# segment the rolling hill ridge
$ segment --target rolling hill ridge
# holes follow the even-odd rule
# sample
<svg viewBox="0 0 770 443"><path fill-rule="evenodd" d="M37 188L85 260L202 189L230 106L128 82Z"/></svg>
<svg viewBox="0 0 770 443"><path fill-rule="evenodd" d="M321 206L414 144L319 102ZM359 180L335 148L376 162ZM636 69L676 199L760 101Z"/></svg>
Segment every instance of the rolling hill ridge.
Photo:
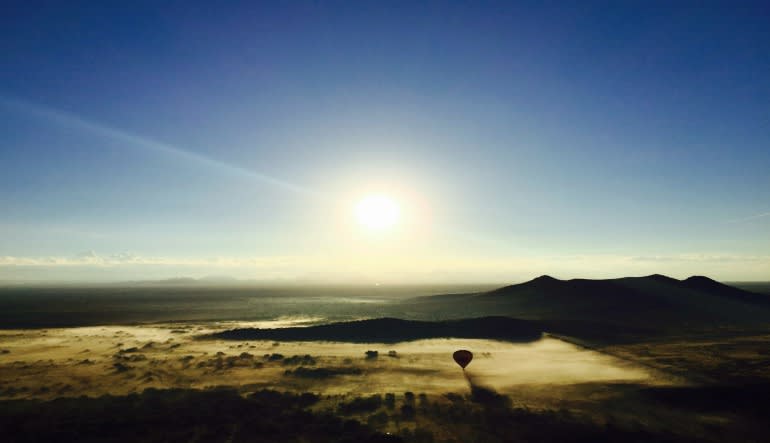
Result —
<svg viewBox="0 0 770 443"><path fill-rule="evenodd" d="M469 316L501 315L562 325L571 323L612 325L647 330L664 330L722 326L766 325L770 319L770 297L736 288L702 276L695 276L680 280L658 274L646 276L598 280L584 279L561 280L545 275L523 283L511 285L482 293L442 295L415 299L413 303L421 309L444 313L459 309L460 305Z"/></svg>

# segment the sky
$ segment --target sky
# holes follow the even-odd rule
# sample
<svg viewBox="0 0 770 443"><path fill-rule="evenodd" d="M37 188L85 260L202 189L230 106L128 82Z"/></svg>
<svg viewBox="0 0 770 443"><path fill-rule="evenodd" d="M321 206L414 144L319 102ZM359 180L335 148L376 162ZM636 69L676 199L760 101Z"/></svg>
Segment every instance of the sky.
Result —
<svg viewBox="0 0 770 443"><path fill-rule="evenodd" d="M538 1L528 2L199 2L2 2L0 17L0 281L116 281L217 275L265 281L396 282L516 282L544 274L562 278L602 278L659 273L680 277L701 273L722 280L770 280L770 9L765 2ZM385 229L370 229L355 220L356 203L371 195L387 197L399 207L399 221Z"/></svg>

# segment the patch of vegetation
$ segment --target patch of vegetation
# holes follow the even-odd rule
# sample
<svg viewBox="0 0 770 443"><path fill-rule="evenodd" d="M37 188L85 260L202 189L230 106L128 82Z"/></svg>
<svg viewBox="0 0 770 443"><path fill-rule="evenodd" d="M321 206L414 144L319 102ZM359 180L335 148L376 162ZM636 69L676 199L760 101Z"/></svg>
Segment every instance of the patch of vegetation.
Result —
<svg viewBox="0 0 770 443"><path fill-rule="evenodd" d="M770 404L759 399L770 398L770 383L763 383L751 383L739 387L732 385L695 386L691 387L652 387L641 390L644 396L662 404L684 410L693 411L700 413L739 413L743 416L748 416L761 419L770 423Z"/></svg>
<svg viewBox="0 0 770 443"><path fill-rule="evenodd" d="M418 408L405 401L395 414L386 410L389 397L395 402L395 394L360 397L338 404L335 410L324 409L321 396L312 393L290 394L269 390L261 390L244 397L234 390L146 390L141 394L116 397L107 396L96 398L62 398L52 401L12 400L0 401L0 430L4 442L54 441L165 442L209 441L214 442L396 442L419 443L479 442L490 443L517 442L630 443L665 442L670 443L744 441L768 441L767 408L760 400L767 391L767 386L726 386L709 388L651 388L641 393L662 406L671 405L687 414L679 417L687 422L678 430L638 423L594 422L581 415L562 410L535 410L511 407L507 397L488 389L476 387L468 396L450 394L440 398L416 397ZM743 414L718 423L712 420L704 427L690 426L689 419L696 423L700 412L728 411ZM72 394L76 389L72 385L52 385L51 392ZM380 433L395 426L397 436ZM25 388L12 388L22 394Z"/></svg>
<svg viewBox="0 0 770 443"><path fill-rule="evenodd" d="M464 401L464 398L460 395L456 393L445 393L444 396L446 398L453 403L456 403Z"/></svg>
<svg viewBox="0 0 770 443"><path fill-rule="evenodd" d="M471 385L471 400L478 403L499 408L506 408L511 406L511 401L509 397L500 394L491 389L475 385Z"/></svg>
<svg viewBox="0 0 770 443"><path fill-rule="evenodd" d="M311 356L307 354L302 356L296 355L284 359L283 362L284 365L316 365L316 359Z"/></svg>
<svg viewBox="0 0 770 443"><path fill-rule="evenodd" d="M235 390L163 390L147 389L143 393L119 397L79 398L59 399L47 402L31 401L0 401L0 426L4 442L56 441L163 442L188 442L192 441L249 443L318 442L361 442L365 443L404 442L401 438L380 433L366 424L325 413L313 413L306 408L319 400L314 394L286 394L273 391L259 391L243 399Z"/></svg>
<svg viewBox="0 0 770 443"><path fill-rule="evenodd" d="M408 440L414 443L431 443L435 442L433 433L429 430L418 427L414 429L414 430Z"/></svg>
<svg viewBox="0 0 770 443"><path fill-rule="evenodd" d="M18 386L20 387L13 386L9 386L4 389L0 389L0 396L7 397L11 397L28 392L29 392L30 388L25 386Z"/></svg>
<svg viewBox="0 0 770 443"><path fill-rule="evenodd" d="M114 364L113 363L113 368L118 372L120 373L128 371L133 368L132 367L119 362Z"/></svg>
<svg viewBox="0 0 770 443"><path fill-rule="evenodd" d="M384 399L384 401L385 407L392 410L395 406L395 394L391 393L386 393Z"/></svg>
<svg viewBox="0 0 770 443"><path fill-rule="evenodd" d="M317 403L321 398L316 394L307 392L299 394L288 393L284 393L272 390L264 389L253 393L248 396L249 399L265 403L269 403L278 408L288 408L297 407L304 408L309 407Z"/></svg>
<svg viewBox="0 0 770 443"><path fill-rule="evenodd" d="M360 375L364 372L361 369L353 367L329 368L309 368L301 366L293 370L285 370L283 375L303 378L318 379L324 379L344 375Z"/></svg>
<svg viewBox="0 0 770 443"><path fill-rule="evenodd" d="M400 409L401 414L401 418L404 420L414 420L416 415L416 411L413 405L409 404L404 404Z"/></svg>
<svg viewBox="0 0 770 443"><path fill-rule="evenodd" d="M126 355L119 353L113 355L113 359L118 361L135 362L145 361L147 360L146 356L142 354L138 354Z"/></svg>
<svg viewBox="0 0 770 443"><path fill-rule="evenodd" d="M367 419L367 424L374 428L381 428L387 425L389 421L389 415L383 411L379 412L371 415Z"/></svg>
<svg viewBox="0 0 770 443"><path fill-rule="evenodd" d="M485 317L468 319L439 321L433 322L384 318L345 322L314 326L279 328L274 329L242 328L219 332L201 337L229 340L253 340L278 339L286 341L324 340L362 343L394 343L413 340L442 337L499 339L515 342L528 342L538 340L542 334L542 325L536 322L505 317Z"/></svg>
<svg viewBox="0 0 770 443"><path fill-rule="evenodd" d="M358 397L348 402L342 403L338 406L338 412L343 415L348 415L375 411L381 407L383 403L382 395L377 394L367 397Z"/></svg>
<svg viewBox="0 0 770 443"><path fill-rule="evenodd" d="M134 353L139 351L140 350L136 347L130 347L132 348L122 349L118 351L121 354L130 353Z"/></svg>
<svg viewBox="0 0 770 443"><path fill-rule="evenodd" d="M237 356L227 356L223 358L224 353L218 352L215 357L207 360L198 362L197 367L200 368L213 368L218 371L229 369L236 367L247 368L261 368L263 363L254 361L254 355L244 352ZM187 364L194 358L188 355L181 359L183 364Z"/></svg>

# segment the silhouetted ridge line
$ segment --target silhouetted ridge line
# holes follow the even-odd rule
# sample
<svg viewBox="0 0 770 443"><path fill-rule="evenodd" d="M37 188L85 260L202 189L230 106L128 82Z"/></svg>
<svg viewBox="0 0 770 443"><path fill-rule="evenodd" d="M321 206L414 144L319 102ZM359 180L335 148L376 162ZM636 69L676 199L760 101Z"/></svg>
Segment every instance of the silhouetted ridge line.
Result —
<svg viewBox="0 0 770 443"><path fill-rule="evenodd" d="M681 282L691 287L710 288L721 288L738 289L718 282L714 280L704 276L691 276Z"/></svg>
<svg viewBox="0 0 770 443"><path fill-rule="evenodd" d="M646 328L654 330L713 327L717 325L759 325L767 322L770 317L770 297L753 293L717 282L706 277L696 276L681 280L658 274L648 276L598 280L584 279L559 280L545 275L527 282L507 286L463 299L443 299L439 297L423 299L422 303L431 303L440 308L447 302L462 303L479 313L496 312L518 318L546 321L564 326L569 322L576 322ZM591 333L590 328L581 327L580 334Z"/></svg>
<svg viewBox="0 0 770 443"><path fill-rule="evenodd" d="M519 342L535 341L541 337L542 331L539 323L505 317L483 317L479 318L433 322L405 320L393 318L384 318L336 323L315 326L272 329L244 328L225 331L202 337L207 338L243 340L322 341L335 341L360 343L371 342L391 343L432 338L466 338L495 339Z"/></svg>
<svg viewBox="0 0 770 443"><path fill-rule="evenodd" d="M529 295L540 294L544 296L553 295L571 295L592 294L596 295L612 291L620 291L624 290L614 280L594 280L582 279L560 280L554 278L546 275L521 284L510 285L505 287L490 291L481 295L492 295L497 296L515 294L520 293Z"/></svg>
<svg viewBox="0 0 770 443"><path fill-rule="evenodd" d="M767 297L717 282L707 277L701 276L692 276L684 280L680 280L660 274L653 274L645 277L628 277L613 279L579 279L561 280L545 275L536 278L527 282L507 286L480 294L484 296L489 295L495 296L506 295L530 295L534 291L542 291L542 295L585 296L595 297L600 296L615 297L630 296L651 297L649 296L664 297L685 290L689 291L689 296L696 292L705 295L725 297L740 301L766 303L770 302Z"/></svg>
<svg viewBox="0 0 770 443"><path fill-rule="evenodd" d="M530 282L547 283L556 282L560 282L563 280L560 280L548 275L542 275L540 276L535 278Z"/></svg>
<svg viewBox="0 0 770 443"><path fill-rule="evenodd" d="M751 303L770 304L770 298L764 295L755 293L724 284L704 276L691 276L681 282L682 285L691 289L719 296L728 297Z"/></svg>
<svg viewBox="0 0 770 443"><path fill-rule="evenodd" d="M644 277L629 277L632 278L636 278L654 280L660 282L674 284L678 283L681 281L674 278L665 275L659 274L654 274Z"/></svg>

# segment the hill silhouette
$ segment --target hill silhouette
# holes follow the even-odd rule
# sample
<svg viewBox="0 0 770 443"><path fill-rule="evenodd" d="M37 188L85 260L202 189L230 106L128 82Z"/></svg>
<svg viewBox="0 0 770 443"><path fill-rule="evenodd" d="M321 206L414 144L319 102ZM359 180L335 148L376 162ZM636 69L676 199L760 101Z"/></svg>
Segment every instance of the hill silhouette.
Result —
<svg viewBox="0 0 770 443"><path fill-rule="evenodd" d="M545 301L552 304L576 304L581 308L587 308L594 312L621 312L629 309L640 310L667 308L666 312L682 309L690 311L694 314L705 311L718 314L730 311L746 309L748 304L770 307L770 298L720 283L704 276L693 276L681 281L658 273L649 276L599 280L579 279L561 280L545 275L521 284L507 286L482 294L481 297L502 297L526 299L528 297L545 297Z"/></svg>
<svg viewBox="0 0 770 443"><path fill-rule="evenodd" d="M678 330L725 326L755 326L765 324L770 317L770 297L723 284L702 276L696 276L681 280L658 274L647 276L597 280L585 279L562 280L544 275L527 282L507 286L483 293L442 295L413 299L416 309L444 313L456 311L480 315L496 314L543 322L547 330L567 332L585 336L600 330L605 336L609 330L646 332Z"/></svg>
<svg viewBox="0 0 770 443"><path fill-rule="evenodd" d="M770 304L770 298L763 294L759 294L720 283L704 276L692 276L680 282L682 285L692 289L710 293L710 294L740 300L745 302L763 304Z"/></svg>
<svg viewBox="0 0 770 443"><path fill-rule="evenodd" d="M382 318L314 326L276 329L237 329L214 334L209 337L244 340L316 340L358 342L394 342L443 337L497 339L511 341L526 341L538 339L542 331L598 342L623 341L663 334L704 331L720 328L765 328L770 317L770 297L726 285L702 276L695 276L681 280L658 274L648 276L598 280L584 279L559 280L546 274L524 283L511 285L482 293L450 294L415 298L405 303L411 315L421 319L434 318L439 321L422 321L392 318Z"/></svg>

